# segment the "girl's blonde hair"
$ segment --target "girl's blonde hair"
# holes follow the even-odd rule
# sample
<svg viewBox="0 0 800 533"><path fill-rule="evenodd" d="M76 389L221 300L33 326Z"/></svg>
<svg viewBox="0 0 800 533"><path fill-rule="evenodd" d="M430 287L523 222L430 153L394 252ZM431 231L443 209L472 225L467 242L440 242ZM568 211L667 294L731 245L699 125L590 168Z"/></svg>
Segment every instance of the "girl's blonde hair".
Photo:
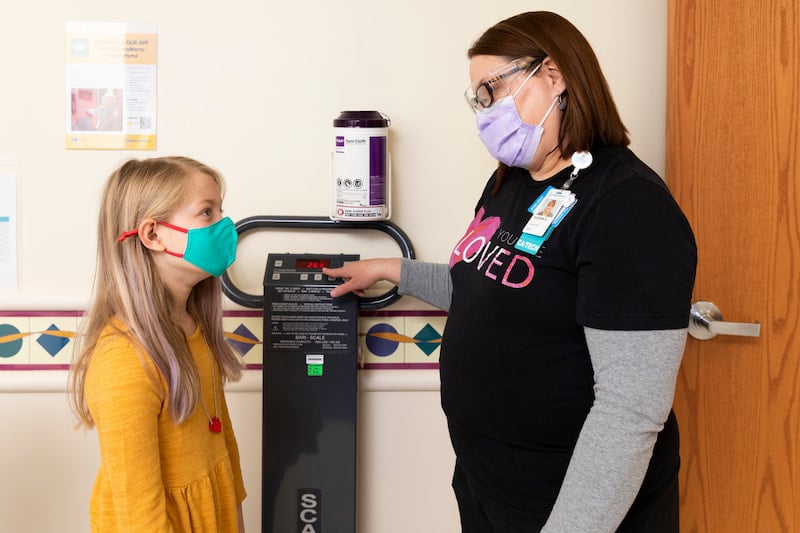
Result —
<svg viewBox="0 0 800 533"><path fill-rule="evenodd" d="M217 183L221 197L224 193L224 181L218 171L187 157L161 157L142 160L130 160L113 172L106 183L101 202L98 229L98 251L92 301L82 321L77 337L70 378L72 407L81 424L91 428L94 424L86 403L83 383L102 330L115 319L124 325L118 334L129 336L142 358L150 358L166 382L169 411L176 423L182 423L197 407L200 388L198 375L183 332L171 317L173 298L156 272L151 251L144 247L138 237L119 242L121 233L138 227L146 217L163 222L185 198L190 176L198 172L208 175ZM241 361L225 340L222 325L222 300L221 285L218 278L210 277L198 283L191 291L186 307L204 331L210 349L215 354L220 367L223 381L240 379L242 370Z"/></svg>

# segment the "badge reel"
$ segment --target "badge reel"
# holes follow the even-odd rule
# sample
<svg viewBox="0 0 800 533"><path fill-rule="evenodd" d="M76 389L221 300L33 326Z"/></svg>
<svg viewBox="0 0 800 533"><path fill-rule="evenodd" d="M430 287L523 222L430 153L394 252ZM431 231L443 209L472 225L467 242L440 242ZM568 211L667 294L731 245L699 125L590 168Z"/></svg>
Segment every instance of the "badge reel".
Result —
<svg viewBox="0 0 800 533"><path fill-rule="evenodd" d="M550 186L538 197L534 201L528 209L532 216L523 229L522 234L515 245L516 249L532 254L536 254L555 229L574 206L577 201L575 194L569 189L580 171L590 166L592 162L591 152L585 151L583 152L576 152L572 155L571 162L574 168L571 174L560 189Z"/></svg>

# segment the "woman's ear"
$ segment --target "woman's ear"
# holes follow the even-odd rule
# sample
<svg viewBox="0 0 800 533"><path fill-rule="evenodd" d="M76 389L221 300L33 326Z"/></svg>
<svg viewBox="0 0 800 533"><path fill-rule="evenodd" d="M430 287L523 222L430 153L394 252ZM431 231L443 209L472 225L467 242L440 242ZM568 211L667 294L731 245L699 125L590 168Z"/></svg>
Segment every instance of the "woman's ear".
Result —
<svg viewBox="0 0 800 533"><path fill-rule="evenodd" d="M548 82L549 86L553 89L553 98L564 93L566 89L565 83L563 77L557 64L548 56L543 60L541 69L545 78Z"/></svg>
<svg viewBox="0 0 800 533"><path fill-rule="evenodd" d="M142 244L147 248L156 251L164 251L166 247L159 237L157 232L158 226L156 221L150 217L142 221L138 228L138 234Z"/></svg>

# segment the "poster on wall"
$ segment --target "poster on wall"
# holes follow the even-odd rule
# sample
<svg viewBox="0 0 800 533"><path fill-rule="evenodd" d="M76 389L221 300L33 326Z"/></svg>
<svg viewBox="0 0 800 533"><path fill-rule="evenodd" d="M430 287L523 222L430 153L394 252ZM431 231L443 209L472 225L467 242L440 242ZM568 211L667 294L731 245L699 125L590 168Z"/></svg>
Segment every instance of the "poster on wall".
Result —
<svg viewBox="0 0 800 533"><path fill-rule="evenodd" d="M15 289L17 285L16 228L16 177L12 174L0 173L0 289Z"/></svg>
<svg viewBox="0 0 800 533"><path fill-rule="evenodd" d="M156 146L156 118L157 33L155 25L132 23L66 22L66 149L138 150L154 150Z"/></svg>

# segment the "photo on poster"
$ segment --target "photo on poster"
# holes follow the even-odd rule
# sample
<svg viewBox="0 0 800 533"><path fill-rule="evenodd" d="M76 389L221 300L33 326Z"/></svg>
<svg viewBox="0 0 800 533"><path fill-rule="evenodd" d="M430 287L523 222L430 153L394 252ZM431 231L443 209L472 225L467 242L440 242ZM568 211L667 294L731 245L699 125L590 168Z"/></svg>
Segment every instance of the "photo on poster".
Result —
<svg viewBox="0 0 800 533"><path fill-rule="evenodd" d="M123 89L119 88L108 89L86 88L71 88L71 131L110 131L119 132L123 131L122 111Z"/></svg>

